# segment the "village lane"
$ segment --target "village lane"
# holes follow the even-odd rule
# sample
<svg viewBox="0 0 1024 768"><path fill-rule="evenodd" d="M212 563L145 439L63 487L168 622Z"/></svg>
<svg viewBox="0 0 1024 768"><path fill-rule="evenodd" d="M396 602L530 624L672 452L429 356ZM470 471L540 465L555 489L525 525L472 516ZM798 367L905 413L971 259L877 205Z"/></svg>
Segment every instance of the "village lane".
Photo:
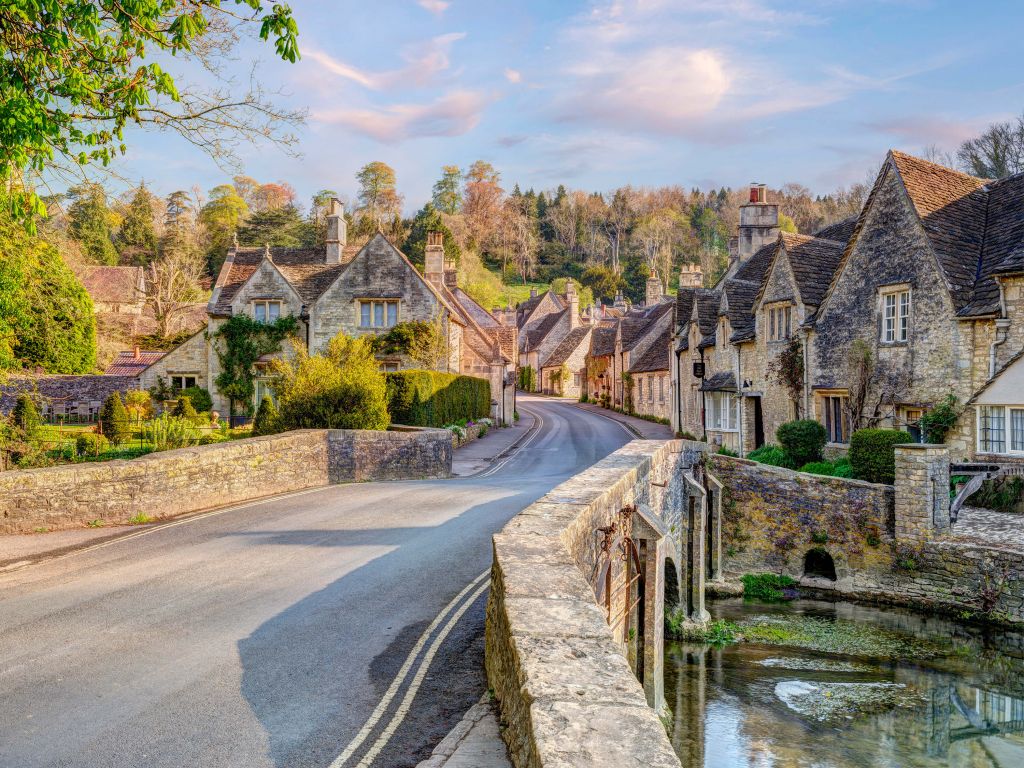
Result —
<svg viewBox="0 0 1024 768"><path fill-rule="evenodd" d="M487 688L482 668L484 611L492 535L525 505L633 438L621 424L566 402L520 396L519 409L537 420L521 449L471 478L330 486L156 528L150 533L0 576L0 765L5 768L182 766L268 768L345 768L353 766L416 766Z"/></svg>

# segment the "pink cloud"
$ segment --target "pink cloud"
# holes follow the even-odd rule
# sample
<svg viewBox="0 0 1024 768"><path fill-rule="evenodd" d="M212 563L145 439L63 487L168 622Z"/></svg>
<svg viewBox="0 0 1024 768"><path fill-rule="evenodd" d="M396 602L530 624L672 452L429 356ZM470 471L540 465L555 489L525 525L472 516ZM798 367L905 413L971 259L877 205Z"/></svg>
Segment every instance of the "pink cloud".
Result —
<svg viewBox="0 0 1024 768"><path fill-rule="evenodd" d="M480 91L458 90L448 93L430 104L398 104L377 108L358 109L349 107L325 110L313 110L312 119L322 123L343 126L384 143L397 143L410 139L437 136L457 136L465 134L477 125L488 100Z"/></svg>

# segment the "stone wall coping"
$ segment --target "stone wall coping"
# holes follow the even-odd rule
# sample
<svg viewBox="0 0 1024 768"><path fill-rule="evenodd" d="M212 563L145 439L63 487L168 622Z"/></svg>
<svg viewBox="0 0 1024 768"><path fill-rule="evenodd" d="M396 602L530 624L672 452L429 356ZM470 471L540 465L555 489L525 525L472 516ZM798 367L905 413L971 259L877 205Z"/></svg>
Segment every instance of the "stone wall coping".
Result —
<svg viewBox="0 0 1024 768"><path fill-rule="evenodd" d="M918 451L940 450L949 451L949 446L945 444L912 443L908 444L895 444L893 448L908 451Z"/></svg>
<svg viewBox="0 0 1024 768"><path fill-rule="evenodd" d="M807 482L818 482L830 485L860 487L877 489L882 488L892 488L892 486L884 483L874 483L853 478L846 478L824 475L817 475L774 465L763 464L749 459L733 457L719 454L711 454L714 461L733 462L750 466L755 466L769 474L773 474L790 479Z"/></svg>
<svg viewBox="0 0 1024 768"><path fill-rule="evenodd" d="M503 734L517 768L584 766L595 768L680 768L680 764L657 713L647 705L646 695L619 646L570 545L592 533L595 519L604 524L623 505L634 501L638 481L652 477L665 454L682 452L690 441L651 441L635 440L565 482L522 511L493 537L492 587L487 609L487 674L501 706L503 721L509 725Z"/></svg>

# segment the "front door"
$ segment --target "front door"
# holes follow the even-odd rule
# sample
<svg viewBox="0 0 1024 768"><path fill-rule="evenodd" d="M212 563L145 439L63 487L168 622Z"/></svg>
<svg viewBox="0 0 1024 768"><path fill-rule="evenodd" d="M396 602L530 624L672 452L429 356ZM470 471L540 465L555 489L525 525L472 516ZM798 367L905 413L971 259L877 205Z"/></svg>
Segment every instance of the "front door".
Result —
<svg viewBox="0 0 1024 768"><path fill-rule="evenodd" d="M764 431L762 405L762 401L760 397L754 397L754 435L755 449L764 445Z"/></svg>

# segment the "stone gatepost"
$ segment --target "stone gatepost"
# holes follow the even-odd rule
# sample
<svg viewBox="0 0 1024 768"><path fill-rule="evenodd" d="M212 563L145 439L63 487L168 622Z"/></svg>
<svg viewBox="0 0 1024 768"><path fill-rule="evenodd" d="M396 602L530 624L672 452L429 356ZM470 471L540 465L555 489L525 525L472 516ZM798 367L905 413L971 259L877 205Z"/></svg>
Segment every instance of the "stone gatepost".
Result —
<svg viewBox="0 0 1024 768"><path fill-rule="evenodd" d="M950 467L949 449L946 445L924 444L903 444L895 446L895 532L897 540L924 543L936 533L948 530L950 526L950 508L949 489Z"/></svg>

